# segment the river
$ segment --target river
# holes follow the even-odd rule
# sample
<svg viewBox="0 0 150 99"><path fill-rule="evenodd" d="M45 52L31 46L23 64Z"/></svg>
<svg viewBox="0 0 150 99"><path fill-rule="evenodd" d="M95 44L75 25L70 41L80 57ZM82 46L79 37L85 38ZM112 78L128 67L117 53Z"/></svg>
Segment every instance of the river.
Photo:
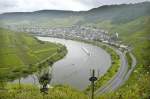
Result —
<svg viewBox="0 0 150 99"><path fill-rule="evenodd" d="M67 55L62 59L53 64L52 69L52 76L51 85L62 84L69 85L74 88L81 90L83 90L90 84L89 79L89 78L91 75L91 70L94 69L95 69L96 73L96 76L102 76L108 70L111 65L111 58L109 54L104 50L99 47L93 45L75 41L62 39L47 37L37 37L39 40L52 42L56 43L60 43L66 46L66 47L68 51ZM34 73L33 75L29 75L28 77L24 78L21 79L21 83L32 83L37 84L38 82L37 78ZM16 79L15 83L17 81Z"/></svg>

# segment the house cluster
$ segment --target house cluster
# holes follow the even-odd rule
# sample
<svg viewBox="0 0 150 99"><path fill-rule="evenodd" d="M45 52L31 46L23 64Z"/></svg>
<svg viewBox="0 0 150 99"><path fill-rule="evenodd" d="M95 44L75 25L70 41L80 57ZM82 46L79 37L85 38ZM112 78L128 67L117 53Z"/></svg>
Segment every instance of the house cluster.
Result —
<svg viewBox="0 0 150 99"><path fill-rule="evenodd" d="M110 40L111 38L111 37L108 33L107 31L101 29L95 28L84 26L79 26L63 27L51 27L35 26L10 26L12 27L8 27L14 30L23 32L27 32L38 35L45 36L43 35L48 36L54 37L67 38L75 38L73 37L84 39L94 40L97 39L106 40Z"/></svg>
<svg viewBox="0 0 150 99"><path fill-rule="evenodd" d="M88 26L76 26L78 25L67 27L54 27L38 26L40 25L34 26L28 26L22 25L24 26L19 25L15 26L14 25L12 26L7 27L9 28L16 31L27 32L31 33L38 36L47 36L59 38L71 39L76 38L88 40L98 40L103 42L104 43L110 44L113 45L126 49L129 47L125 45L123 45L118 43L118 33L113 34L113 35L108 33L108 31L105 31L105 30L94 27Z"/></svg>

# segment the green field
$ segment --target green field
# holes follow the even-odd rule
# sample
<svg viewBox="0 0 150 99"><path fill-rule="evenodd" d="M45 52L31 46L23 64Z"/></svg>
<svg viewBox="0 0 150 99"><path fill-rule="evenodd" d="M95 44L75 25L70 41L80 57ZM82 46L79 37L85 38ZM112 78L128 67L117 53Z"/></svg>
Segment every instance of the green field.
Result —
<svg viewBox="0 0 150 99"><path fill-rule="evenodd" d="M25 33L19 33L3 29L0 29L0 81L5 81L12 80L19 77L28 75L29 74L38 70L38 69L49 65L49 64L52 65L52 63L61 58L66 54L66 50L65 47L59 44L55 44L47 42L43 42L37 39L36 38Z"/></svg>

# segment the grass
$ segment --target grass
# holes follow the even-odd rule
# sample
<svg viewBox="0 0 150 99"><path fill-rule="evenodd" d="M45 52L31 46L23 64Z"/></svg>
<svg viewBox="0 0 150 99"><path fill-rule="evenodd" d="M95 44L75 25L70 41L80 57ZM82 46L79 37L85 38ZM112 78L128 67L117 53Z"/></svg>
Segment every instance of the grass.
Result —
<svg viewBox="0 0 150 99"><path fill-rule="evenodd" d="M18 85L16 85L10 84L12 85L7 85L5 88L5 90L1 90L0 99L88 99L88 96L87 96L83 93L74 89L73 89L68 86L63 86L59 85L53 87L55 88L49 89L48 94L42 95L44 94L40 93L40 91L38 87L33 85L21 85L21 89Z"/></svg>
<svg viewBox="0 0 150 99"><path fill-rule="evenodd" d="M59 44L55 44L47 42L43 42L34 37L29 35L25 33L21 33L15 32L0 28L0 81L6 81L13 80L20 77L25 76L34 72L41 68L46 67L44 66L52 65L52 63L62 58L66 53L66 48L63 46Z"/></svg>

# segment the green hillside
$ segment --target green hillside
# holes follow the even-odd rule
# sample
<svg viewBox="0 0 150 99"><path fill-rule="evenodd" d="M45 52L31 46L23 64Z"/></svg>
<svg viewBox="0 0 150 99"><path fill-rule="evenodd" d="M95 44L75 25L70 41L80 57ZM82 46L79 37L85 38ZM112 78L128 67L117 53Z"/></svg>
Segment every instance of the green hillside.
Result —
<svg viewBox="0 0 150 99"><path fill-rule="evenodd" d="M61 27L75 25L82 25L90 23L97 23L99 19L100 20L102 21L105 20L111 20L113 24L123 23L127 23L143 16L149 16L150 14L150 2L142 2L144 3L131 4L113 5L105 5L101 7L95 8L88 11L81 11L77 12L69 11L49 10L43 10L32 12L20 12L8 13L0 14L0 25L6 24L9 25L29 25L38 25L36 24L43 26L53 26L53 27L57 26Z"/></svg>
<svg viewBox="0 0 150 99"><path fill-rule="evenodd" d="M109 30L111 33L115 33L115 32L119 33L121 40L125 43L129 45L133 48L132 52L136 57L138 63L134 71L128 81L120 88L116 91L112 93L102 95L100 98L112 99L120 99L120 97L123 99L148 99L149 96L150 98L150 85L149 87L150 82L150 78L149 74L150 70L150 33L149 34L150 28L150 16L143 16L145 17L141 17L128 22L124 24L123 23L113 24L113 22L111 20L107 21L106 20L101 23L97 24L95 24L95 26L102 27Z"/></svg>
<svg viewBox="0 0 150 99"><path fill-rule="evenodd" d="M61 58L65 55L66 51L67 50L62 51L58 51L58 49L66 49L62 45L45 42L43 42L25 33L19 33L3 29L0 29L0 81L3 80L12 80L21 76L25 76L33 72L37 71L38 68L41 68L45 66L48 66L49 62L51 62L51 64L57 60ZM48 63L47 61L48 59Z"/></svg>

